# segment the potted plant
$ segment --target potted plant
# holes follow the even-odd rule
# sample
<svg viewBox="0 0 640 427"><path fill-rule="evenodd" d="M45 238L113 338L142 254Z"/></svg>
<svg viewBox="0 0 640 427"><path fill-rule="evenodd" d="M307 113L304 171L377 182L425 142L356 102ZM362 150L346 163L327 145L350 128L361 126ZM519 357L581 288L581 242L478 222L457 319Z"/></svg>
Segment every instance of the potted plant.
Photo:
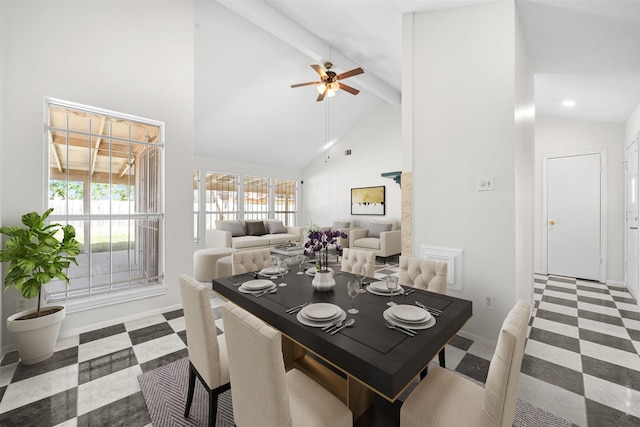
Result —
<svg viewBox="0 0 640 427"><path fill-rule="evenodd" d="M78 265L75 257L80 253L80 244L75 238L75 229L72 225L47 224L46 219L54 209L49 209L41 215L36 212L31 212L21 216L24 227L18 226L0 228L0 232L8 237L3 248L0 252L0 262L7 262L9 266L4 281L4 291L13 285L21 292L24 298L29 299L37 297L37 308L19 312L7 318L7 329L15 334L17 347L23 364L34 364L48 359L53 353L61 323L65 316L65 306L51 306L41 307L42 286L55 278L69 283L69 279L65 271L72 262ZM62 241L55 236L62 231Z"/></svg>
<svg viewBox="0 0 640 427"><path fill-rule="evenodd" d="M341 254L341 249L337 242L337 237L346 237L346 234L338 230L324 230L316 229L308 232L308 240L305 244L304 255L314 254L316 259L316 265L317 269L312 284L314 288L319 291L331 291L335 285L335 281L333 278L333 273L328 266L328 255L329 245L335 245L337 253Z"/></svg>

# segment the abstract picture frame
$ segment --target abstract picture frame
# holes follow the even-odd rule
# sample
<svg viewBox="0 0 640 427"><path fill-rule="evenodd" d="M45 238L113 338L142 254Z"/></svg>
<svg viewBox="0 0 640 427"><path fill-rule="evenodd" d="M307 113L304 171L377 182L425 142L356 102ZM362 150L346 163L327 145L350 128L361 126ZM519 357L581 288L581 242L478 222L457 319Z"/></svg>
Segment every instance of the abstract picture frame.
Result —
<svg viewBox="0 0 640 427"><path fill-rule="evenodd" d="M351 188L351 215L385 215L385 186L373 186L369 187Z"/></svg>

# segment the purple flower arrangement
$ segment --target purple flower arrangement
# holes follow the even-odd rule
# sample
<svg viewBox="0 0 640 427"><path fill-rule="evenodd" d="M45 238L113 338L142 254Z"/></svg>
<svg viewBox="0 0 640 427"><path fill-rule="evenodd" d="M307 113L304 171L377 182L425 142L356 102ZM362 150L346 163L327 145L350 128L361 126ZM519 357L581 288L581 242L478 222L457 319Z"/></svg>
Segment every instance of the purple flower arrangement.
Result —
<svg viewBox="0 0 640 427"><path fill-rule="evenodd" d="M337 237L347 238L347 234L337 230L329 230L325 231L319 230L309 231L307 243L306 241L305 246L304 255L310 256L313 252L316 258L318 271L325 272L330 271L328 267L328 253L329 245L335 245L338 255L341 255L342 249L337 243Z"/></svg>

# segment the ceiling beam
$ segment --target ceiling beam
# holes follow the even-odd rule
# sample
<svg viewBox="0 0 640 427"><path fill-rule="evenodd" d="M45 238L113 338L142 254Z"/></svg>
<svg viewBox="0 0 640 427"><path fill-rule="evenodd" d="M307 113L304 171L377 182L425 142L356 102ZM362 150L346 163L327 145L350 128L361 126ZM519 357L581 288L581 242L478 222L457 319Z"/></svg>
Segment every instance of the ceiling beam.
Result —
<svg viewBox="0 0 640 427"><path fill-rule="evenodd" d="M242 1L234 0L218 0L218 2L249 21L310 57L314 61L323 63L331 58L334 64L339 64L340 68L347 70L359 67L354 61L347 57L334 47L327 45L324 41L262 0ZM401 105L401 94L374 75L366 71L366 77L351 77L352 81L356 82L360 87L392 105Z"/></svg>

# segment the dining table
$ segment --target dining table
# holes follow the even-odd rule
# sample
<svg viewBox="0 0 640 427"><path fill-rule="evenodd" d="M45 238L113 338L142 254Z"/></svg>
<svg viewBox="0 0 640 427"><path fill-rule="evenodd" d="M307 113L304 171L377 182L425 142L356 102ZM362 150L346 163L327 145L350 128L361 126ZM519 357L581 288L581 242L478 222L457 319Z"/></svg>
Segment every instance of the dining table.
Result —
<svg viewBox="0 0 640 427"><path fill-rule="evenodd" d="M240 286L257 278L255 272L214 279L212 283L213 291L256 316L282 333L283 356L286 369L297 368L308 374L342 400L352 410L355 420L373 404L375 395L394 403L402 393L472 316L472 301L404 286L402 293L392 297L397 305L422 305L437 316L431 314L434 324L426 329L415 329L415 334L408 334L400 330L390 328L383 315L391 298L382 292L360 292L355 299L357 314L346 313L353 303L346 291L348 280L359 280L354 274L338 271L334 272L335 287L329 292L317 292L312 285L313 274L297 274L295 267L285 274L266 278L278 286L271 292L258 297L250 293L242 292ZM348 319L355 319L355 323L331 335L318 327L305 325L299 320L298 311L291 313L286 310L317 303L335 304L344 311ZM364 282L371 282L379 279L366 278Z"/></svg>

